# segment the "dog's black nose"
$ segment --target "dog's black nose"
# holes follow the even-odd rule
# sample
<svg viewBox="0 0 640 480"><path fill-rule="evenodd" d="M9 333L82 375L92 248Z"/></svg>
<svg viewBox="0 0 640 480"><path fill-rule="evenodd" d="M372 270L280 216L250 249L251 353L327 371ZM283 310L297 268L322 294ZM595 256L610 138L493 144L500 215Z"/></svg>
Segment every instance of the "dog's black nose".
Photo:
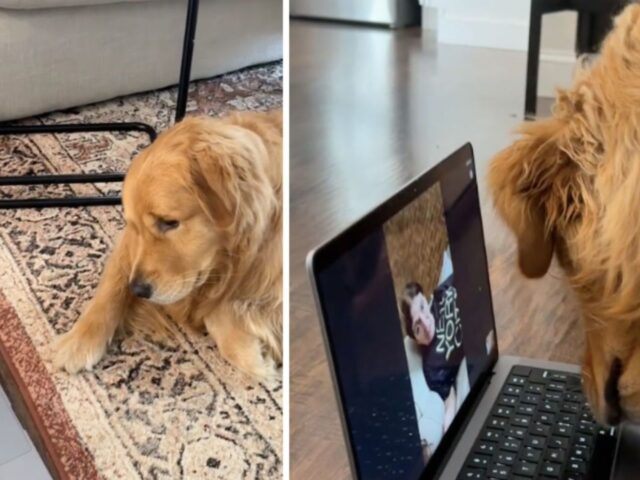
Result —
<svg viewBox="0 0 640 480"><path fill-rule="evenodd" d="M622 409L620 403L620 395L618 385L622 372L622 363L619 358L615 358L611 366L609 376L605 385L604 395L608 411L607 416L607 420L610 425L615 425L619 424L622 418Z"/></svg>
<svg viewBox="0 0 640 480"><path fill-rule="evenodd" d="M150 284L143 281L139 279L135 279L130 283L130 288L133 294L140 298L150 299L152 293L152 287Z"/></svg>

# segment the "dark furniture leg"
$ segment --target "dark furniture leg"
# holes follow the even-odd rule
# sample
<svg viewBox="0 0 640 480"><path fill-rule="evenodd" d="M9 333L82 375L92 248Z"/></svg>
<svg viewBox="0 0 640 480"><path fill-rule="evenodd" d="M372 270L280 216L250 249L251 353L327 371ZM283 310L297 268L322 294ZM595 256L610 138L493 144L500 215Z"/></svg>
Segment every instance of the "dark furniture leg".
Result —
<svg viewBox="0 0 640 480"><path fill-rule="evenodd" d="M576 54L593 53L598 51L603 40L611 28L613 18L631 1L627 0L531 0L531 10L529 40L529 48L528 52L525 103L525 119L529 120L535 118L536 112L538 75L539 69L540 41L542 18L544 14L566 10L578 11L578 21L576 37Z"/></svg>
<svg viewBox="0 0 640 480"><path fill-rule="evenodd" d="M197 23L199 0L189 0L183 46L181 66L175 118L176 123L180 121L185 117L189 83L191 73L192 61Z"/></svg>
<svg viewBox="0 0 640 480"><path fill-rule="evenodd" d="M527 59L526 89L525 94L525 118L530 119L535 117L537 104L537 92L539 65L542 19L544 12L539 1L532 0L531 5L528 54Z"/></svg>
<svg viewBox="0 0 640 480"><path fill-rule="evenodd" d="M139 122L127 122L129 123L71 124L26 126L6 124L0 124L0 135L21 135L67 133L90 132L125 131L137 131L146 133L152 143L157 135L153 127ZM176 109L176 121L180 121L185 115L193 51L199 0L189 0L187 13ZM19 185L43 185L85 183L121 182L124 178L124 173L102 173L100 174L76 174L32 175L0 177L0 186ZM115 205L120 203L120 197L96 197L33 198L19 199L0 199L0 209L34 208L45 207L72 207L106 205Z"/></svg>

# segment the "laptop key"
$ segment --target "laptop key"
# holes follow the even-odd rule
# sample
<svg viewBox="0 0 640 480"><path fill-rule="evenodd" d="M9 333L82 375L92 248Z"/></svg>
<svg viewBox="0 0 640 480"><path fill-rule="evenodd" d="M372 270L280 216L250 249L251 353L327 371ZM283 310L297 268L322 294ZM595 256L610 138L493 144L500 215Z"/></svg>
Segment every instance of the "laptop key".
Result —
<svg viewBox="0 0 640 480"><path fill-rule="evenodd" d="M510 466L515 462L516 457L514 453L504 452L499 452L494 459L495 462L501 464L501 465Z"/></svg>
<svg viewBox="0 0 640 480"><path fill-rule="evenodd" d="M501 431L492 429L491 428L487 428L481 437L482 440L492 441L494 442L498 442L502 436L502 435Z"/></svg>
<svg viewBox="0 0 640 480"><path fill-rule="evenodd" d="M551 392L547 391L545 395L545 399L550 401L559 402L563 400L563 396L561 393L557 392Z"/></svg>
<svg viewBox="0 0 640 480"><path fill-rule="evenodd" d="M504 395L499 399L498 404L504 406L514 406L518 404L518 398L514 396L510 396Z"/></svg>
<svg viewBox="0 0 640 480"><path fill-rule="evenodd" d="M548 377L552 380L558 382L566 382L568 379L568 375L563 373L557 372L552 372Z"/></svg>
<svg viewBox="0 0 640 480"><path fill-rule="evenodd" d="M538 394L526 393L528 394L523 395L520 401L525 404L536 405L540 402L542 396Z"/></svg>
<svg viewBox="0 0 640 480"><path fill-rule="evenodd" d="M529 367L521 365L517 365L512 368L511 373L518 376L529 377L531 374L532 367Z"/></svg>
<svg viewBox="0 0 640 480"><path fill-rule="evenodd" d="M522 386L526 384L527 382L527 378L522 376L512 375L511 374L509 378L508 378L506 383L510 385L518 386Z"/></svg>
<svg viewBox="0 0 640 480"><path fill-rule="evenodd" d="M577 431L586 435L591 436L595 435L596 434L598 429L596 425L590 424L579 424L577 428Z"/></svg>
<svg viewBox="0 0 640 480"><path fill-rule="evenodd" d="M576 447L571 450L570 455L571 457L575 459L586 460L589 455L587 449L583 447Z"/></svg>
<svg viewBox="0 0 640 480"><path fill-rule="evenodd" d="M530 428L530 432L532 435L536 435L544 437L548 437L551 431L551 427L546 425L535 424Z"/></svg>
<svg viewBox="0 0 640 480"><path fill-rule="evenodd" d="M496 417L492 417L489 422L488 426L495 429L502 430L508 426L508 421L504 418Z"/></svg>
<svg viewBox="0 0 640 480"><path fill-rule="evenodd" d="M473 468L467 468L462 470L462 471L458 477L459 480L484 480L486 476L484 470Z"/></svg>
<svg viewBox="0 0 640 480"><path fill-rule="evenodd" d="M548 461L563 464L565 461L565 455L564 451L555 449L549 449L547 452L546 457Z"/></svg>
<svg viewBox="0 0 640 480"><path fill-rule="evenodd" d="M580 420L583 421L590 423L596 423L595 420L589 410L584 410L580 416Z"/></svg>
<svg viewBox="0 0 640 480"><path fill-rule="evenodd" d="M492 442L488 442L480 441L476 446L474 450L475 453L491 455L496 451L496 446L497 444Z"/></svg>
<svg viewBox="0 0 640 480"><path fill-rule="evenodd" d="M515 464L513 471L516 474L524 476L528 476L532 478L535 476L536 470L536 464L531 462L524 461L520 461Z"/></svg>
<svg viewBox="0 0 640 480"><path fill-rule="evenodd" d="M554 436L560 436L564 437L571 438L573 431L571 427L559 424L555 427L553 432Z"/></svg>
<svg viewBox="0 0 640 480"><path fill-rule="evenodd" d="M542 450L545 448L546 440L545 438L534 436L530 436L525 442L525 446L531 447L532 448Z"/></svg>
<svg viewBox="0 0 640 480"><path fill-rule="evenodd" d="M575 438L573 443L579 446L587 447L591 447L593 443L592 437L580 434Z"/></svg>
<svg viewBox="0 0 640 480"><path fill-rule="evenodd" d="M512 426L513 427L509 427L506 431L506 436L522 440L526 435L527 432L525 428Z"/></svg>
<svg viewBox="0 0 640 480"><path fill-rule="evenodd" d="M557 418L557 423L559 424L563 424L571 426L575 425L577 420L577 416L574 414L565 413L561 413Z"/></svg>
<svg viewBox="0 0 640 480"><path fill-rule="evenodd" d="M535 463L539 462L540 459L542 454L541 450L531 449L533 448L526 448L520 455L522 459L531 462Z"/></svg>
<svg viewBox="0 0 640 480"><path fill-rule="evenodd" d="M552 382L547 384L547 390L553 391L562 392L566 389L566 385L562 383Z"/></svg>
<svg viewBox="0 0 640 480"><path fill-rule="evenodd" d="M498 407L494 412L494 416L498 416L506 418L509 418L513 415L514 409L509 407Z"/></svg>
<svg viewBox="0 0 640 480"><path fill-rule="evenodd" d="M567 413L572 413L576 414L580 412L580 407L578 404L572 403L564 403L562 406L561 411Z"/></svg>
<svg viewBox="0 0 640 480"><path fill-rule="evenodd" d="M514 439L504 439L501 443L499 448L501 449L499 450L517 453L520 449L521 445L521 441Z"/></svg>
<svg viewBox="0 0 640 480"><path fill-rule="evenodd" d="M528 384L526 388L525 387L525 391L529 393L542 394L544 391L544 386L539 384Z"/></svg>
<svg viewBox="0 0 640 480"><path fill-rule="evenodd" d="M531 421L530 417L524 416L519 415L514 417L513 416L512 422L511 420L512 425L517 426L527 427L530 425Z"/></svg>
<svg viewBox="0 0 640 480"><path fill-rule="evenodd" d="M554 425L555 423L555 417L553 414L545 413L541 413L536 417L535 422L537 423L547 425Z"/></svg>
<svg viewBox="0 0 640 480"><path fill-rule="evenodd" d="M582 461L570 460L567 465L567 471L581 474L585 474L586 472L586 463Z"/></svg>
<svg viewBox="0 0 640 480"><path fill-rule="evenodd" d="M548 383L550 380L548 377L548 371L546 371L538 369L534 369L528 377L529 382L533 383L544 384Z"/></svg>
<svg viewBox="0 0 640 480"><path fill-rule="evenodd" d="M479 454L475 454L469 459L468 464L469 467L485 467L485 468L489 466L491 460L491 456L487 455Z"/></svg>
<svg viewBox="0 0 640 480"><path fill-rule="evenodd" d="M544 475L553 478L559 478L560 476L561 471L561 467L559 464L553 463L546 463L542 466L541 473Z"/></svg>
<svg viewBox="0 0 640 480"><path fill-rule="evenodd" d="M577 403L581 403L584 399L582 394L581 394L569 392L565 394L565 401L573 402Z"/></svg>
<svg viewBox="0 0 640 480"><path fill-rule="evenodd" d="M522 387L520 386L509 385L505 385L505 388L503 389L503 393L507 395L515 396L519 396L522 391Z"/></svg>
<svg viewBox="0 0 640 480"><path fill-rule="evenodd" d="M568 448L569 443L567 438L561 437L553 437L549 439L549 446L553 448L559 448L565 450Z"/></svg>
<svg viewBox="0 0 640 480"><path fill-rule="evenodd" d="M545 401L539 407L542 412L549 413L554 413L558 412L559 408L559 404L554 402L549 402Z"/></svg>
<svg viewBox="0 0 640 480"><path fill-rule="evenodd" d="M516 409L516 413L523 415L533 415L535 412L535 407L531 405L530 405L522 404L524 405L519 405Z"/></svg>
<svg viewBox="0 0 640 480"><path fill-rule="evenodd" d="M509 467L500 465L495 465L487 471L489 478L499 480L509 480L510 474L511 469Z"/></svg>

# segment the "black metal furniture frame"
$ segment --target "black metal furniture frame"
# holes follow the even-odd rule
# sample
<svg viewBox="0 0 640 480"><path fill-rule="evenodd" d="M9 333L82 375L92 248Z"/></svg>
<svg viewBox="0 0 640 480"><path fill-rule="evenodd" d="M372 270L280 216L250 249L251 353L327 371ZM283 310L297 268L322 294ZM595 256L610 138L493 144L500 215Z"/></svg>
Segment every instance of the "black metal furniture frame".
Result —
<svg viewBox="0 0 640 480"><path fill-rule="evenodd" d="M595 53L604 37L610 28L613 16L621 10L630 0L532 0L530 19L525 101L525 119L531 120L535 118L536 113L542 19L545 14L571 10L578 12L578 25L576 39L576 53L580 54L587 53Z"/></svg>
<svg viewBox="0 0 640 480"><path fill-rule="evenodd" d="M136 122L113 123L41 125L28 126L5 124L0 124L0 135L18 135L120 131L127 132L136 131L146 133L151 143L156 139L157 134L153 127L144 123ZM199 0L188 0L187 12L179 82L175 118L176 123L181 121L185 116L198 12ZM71 184L78 184L120 182L125 178L123 173L95 173L93 174L67 174L8 176L0 177L0 186ZM95 197L36 198L16 199L0 199L0 209L36 208L41 207L72 207L106 205L117 205L122 200L118 197L101 196Z"/></svg>

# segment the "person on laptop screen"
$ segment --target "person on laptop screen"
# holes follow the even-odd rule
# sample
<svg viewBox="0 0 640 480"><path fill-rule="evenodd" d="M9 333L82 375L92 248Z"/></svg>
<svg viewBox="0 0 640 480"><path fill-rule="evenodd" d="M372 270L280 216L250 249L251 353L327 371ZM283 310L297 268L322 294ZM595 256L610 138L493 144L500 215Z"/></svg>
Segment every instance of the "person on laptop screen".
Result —
<svg viewBox="0 0 640 480"><path fill-rule="evenodd" d="M416 347L420 352L425 379L430 390L438 394L444 403L445 409L443 431L447 430L456 413L456 379L464 354L462 347L462 333L456 299L457 293L450 276L446 283L439 285L428 300L425 296L422 288L417 282L409 283L405 289L405 295L401 303L402 318L405 324L406 335L414 342L413 346L405 340L405 346L409 355Z"/></svg>
<svg viewBox="0 0 640 480"><path fill-rule="evenodd" d="M440 186L435 186L387 221L384 226L385 237L405 351L423 457L427 462L448 429L469 390L469 381L463 345L463 327L457 300L458 294L454 281L454 271Z"/></svg>

